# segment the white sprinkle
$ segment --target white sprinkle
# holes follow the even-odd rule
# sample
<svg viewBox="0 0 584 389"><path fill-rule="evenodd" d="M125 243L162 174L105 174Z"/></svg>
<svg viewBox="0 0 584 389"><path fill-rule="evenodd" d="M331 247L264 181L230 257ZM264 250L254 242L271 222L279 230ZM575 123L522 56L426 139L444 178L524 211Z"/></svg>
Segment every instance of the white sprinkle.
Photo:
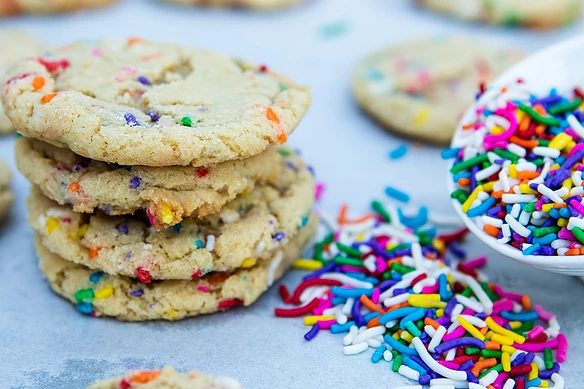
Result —
<svg viewBox="0 0 584 389"><path fill-rule="evenodd" d="M571 241L564 239L557 239L551 243L551 247L556 249L558 248L562 248L569 247L571 243Z"/></svg>
<svg viewBox="0 0 584 389"><path fill-rule="evenodd" d="M581 186L583 181L582 178L582 171L575 171L573 175L572 176L572 180L575 186Z"/></svg>
<svg viewBox="0 0 584 389"><path fill-rule="evenodd" d="M151 250L153 248L152 244L144 244L143 247L144 250Z"/></svg>
<svg viewBox="0 0 584 389"><path fill-rule="evenodd" d="M384 326L380 325L380 326L369 328L364 331L360 333L353 339L351 343L353 344L357 344L366 341L371 338L381 335L382 335L386 332L386 328Z"/></svg>
<svg viewBox="0 0 584 389"><path fill-rule="evenodd" d="M404 293L399 295L382 300L385 307L389 307L394 305L403 303L407 301L410 295L409 293Z"/></svg>
<svg viewBox="0 0 584 389"><path fill-rule="evenodd" d="M531 233L531 231L521 224L514 218L509 214L505 216L505 220L513 230L523 237L527 238Z"/></svg>
<svg viewBox="0 0 584 389"><path fill-rule="evenodd" d="M228 389L242 389L241 385L235 378L222 376L218 376L213 378L213 382L212 386L219 388Z"/></svg>
<svg viewBox="0 0 584 389"><path fill-rule="evenodd" d="M434 278L432 277L428 277L424 279L415 284L413 288L414 293L418 294L422 293L423 288L427 286L432 286L438 281Z"/></svg>
<svg viewBox="0 0 584 389"><path fill-rule="evenodd" d="M523 210L519 216L518 222L525 226L528 224L531 217L531 214L524 211Z"/></svg>
<svg viewBox="0 0 584 389"><path fill-rule="evenodd" d="M478 384L470 382L469 381L468 388L471 389L488 389L485 386Z"/></svg>
<svg viewBox="0 0 584 389"><path fill-rule="evenodd" d="M443 336L445 335L447 331L445 327L441 325L435 332L435 334L429 344L428 348L431 352L435 352L435 347L437 347L442 341Z"/></svg>
<svg viewBox="0 0 584 389"><path fill-rule="evenodd" d="M393 355L389 350L385 350L383 354L383 359L387 362L389 362L393 360Z"/></svg>
<svg viewBox="0 0 584 389"><path fill-rule="evenodd" d="M430 385L433 389L437 386L447 385L451 385L455 387L456 388L468 388L468 381L466 381L466 379L463 381L447 379L448 378L436 378L438 379L433 379L430 381Z"/></svg>
<svg viewBox="0 0 584 389"><path fill-rule="evenodd" d="M484 308L478 301L474 300L462 295L457 295L456 297L457 301L468 308L469 308L475 311L475 312L480 313L484 312Z"/></svg>
<svg viewBox="0 0 584 389"><path fill-rule="evenodd" d="M441 365L429 354L424 345L420 339L416 337L412 341L413 346L418 353L421 359L427 364L430 369L443 376L455 380L466 380L466 372L453 370Z"/></svg>
<svg viewBox="0 0 584 389"><path fill-rule="evenodd" d="M476 180L477 180L481 181L486 179L492 175L498 172L501 170L501 166L497 164L494 164L482 170L478 171L475 175Z"/></svg>
<svg viewBox="0 0 584 389"><path fill-rule="evenodd" d="M536 196L532 194L503 194L502 197L502 201L508 204L521 203L527 203L532 201L536 199Z"/></svg>
<svg viewBox="0 0 584 389"><path fill-rule="evenodd" d="M563 199L557 195L554 191L547 187L543 184L539 184L537 188L537 191L545 196L546 196L554 202L558 204L563 204L565 203Z"/></svg>
<svg viewBox="0 0 584 389"><path fill-rule="evenodd" d="M481 379L480 378L479 382L481 385L486 386L490 385L495 381L498 376L498 372L493 370Z"/></svg>
<svg viewBox="0 0 584 389"><path fill-rule="evenodd" d="M424 328L424 330L430 337L434 337L436 333L436 331L432 326L428 325L427 324Z"/></svg>
<svg viewBox="0 0 584 389"><path fill-rule="evenodd" d="M509 224L503 224L501 227L502 232L504 237L511 237L512 235L511 230Z"/></svg>
<svg viewBox="0 0 584 389"><path fill-rule="evenodd" d="M546 162L545 161L544 166L539 176L533 179L528 182L530 184L536 183L538 184L543 182L549 171L551 164L550 162Z"/></svg>
<svg viewBox="0 0 584 389"><path fill-rule="evenodd" d="M521 162L516 165L516 168L518 172L528 171L532 171L533 172L537 171L537 166L534 164L530 162Z"/></svg>
<svg viewBox="0 0 584 389"><path fill-rule="evenodd" d="M579 136L584 138L584 128L578 120L574 115L570 114L567 118L567 120L570 126Z"/></svg>
<svg viewBox="0 0 584 389"><path fill-rule="evenodd" d="M584 229L584 219L580 219L576 217L570 217L569 220L567 227L568 230L572 230L574 227L578 227L579 228Z"/></svg>
<svg viewBox="0 0 584 389"><path fill-rule="evenodd" d="M511 241L511 238L509 237L503 237L499 239L497 239L497 243L500 244L506 244Z"/></svg>
<svg viewBox="0 0 584 389"><path fill-rule="evenodd" d="M553 192L560 197L564 197L568 195L569 193L569 191L567 187L563 187Z"/></svg>
<svg viewBox="0 0 584 389"><path fill-rule="evenodd" d="M336 319L337 323L342 325L347 323L348 321L348 316L344 314L341 312L337 311L335 314Z"/></svg>
<svg viewBox="0 0 584 389"><path fill-rule="evenodd" d="M351 314L351 310L355 299L352 297L348 298L342 309L342 313L346 315L350 315Z"/></svg>
<svg viewBox="0 0 584 389"><path fill-rule="evenodd" d="M480 327L478 328L483 328L487 326L486 322L474 316L466 315L460 315L461 317L465 319L470 323L475 326Z"/></svg>
<svg viewBox="0 0 584 389"><path fill-rule="evenodd" d="M453 271L451 274L455 281L459 281L468 285L473 291L475 295L481 303L484 308L484 310L487 314L491 314L493 307L493 303L486 294L483 290L478 282L474 278L457 271Z"/></svg>
<svg viewBox="0 0 584 389"><path fill-rule="evenodd" d="M358 344L346 346L344 348L344 354L347 355L352 355L359 354L365 351L369 348L368 344L365 342L363 342Z"/></svg>
<svg viewBox="0 0 584 389"><path fill-rule="evenodd" d="M457 304L452 311L451 316L454 318L461 314L464 309L463 305L459 304ZM454 322L449 328L449 331L453 330L460 325L458 322Z"/></svg>
<svg viewBox="0 0 584 389"><path fill-rule="evenodd" d="M567 247L561 247L563 248L559 248L557 249L557 253L560 257L561 256L567 255L566 254L570 249Z"/></svg>
<svg viewBox="0 0 584 389"><path fill-rule="evenodd" d="M356 288L373 288L373 284L354 279L343 274L337 273L323 273L320 278L337 280L345 284L352 286Z"/></svg>
<svg viewBox="0 0 584 389"><path fill-rule="evenodd" d="M215 236L211 235L208 235L207 238L206 249L211 252L214 250L215 240L216 240Z"/></svg>
<svg viewBox="0 0 584 389"><path fill-rule="evenodd" d="M564 384L565 386L564 380L558 373L554 373L553 375L552 373L551 379L554 383L554 384L553 388L558 389L564 389Z"/></svg>
<svg viewBox="0 0 584 389"><path fill-rule="evenodd" d="M452 361L456 356L456 350L454 349L452 349L448 351L445 358L446 361Z"/></svg>
<svg viewBox="0 0 584 389"><path fill-rule="evenodd" d="M538 366L538 369L541 371L546 370L545 364L544 360L540 357L539 356L535 356L534 361Z"/></svg>
<svg viewBox="0 0 584 389"><path fill-rule="evenodd" d="M265 241L261 240L257 245L255 250L255 254L260 254L265 249L266 245Z"/></svg>
<svg viewBox="0 0 584 389"><path fill-rule="evenodd" d="M65 208L51 207L46 212L46 216L56 218L67 218L72 217L73 213L70 209Z"/></svg>
<svg viewBox="0 0 584 389"><path fill-rule="evenodd" d="M358 330L357 326L354 325L350 327L349 332L348 334L344 336L343 340L343 344L344 346L348 346L352 344L353 339L358 335Z"/></svg>
<svg viewBox="0 0 584 389"><path fill-rule="evenodd" d="M521 211L521 205L519 204L514 204L512 207L511 213L510 213L513 218L518 218Z"/></svg>
<svg viewBox="0 0 584 389"><path fill-rule="evenodd" d="M412 369L405 365L401 365L398 370L398 373L408 378L416 381L419 379L420 373L417 371Z"/></svg>
<svg viewBox="0 0 584 389"><path fill-rule="evenodd" d="M502 189L506 192L508 192L510 189L509 178L506 169L502 169L499 173L499 177L500 181L499 181L502 185Z"/></svg>
<svg viewBox="0 0 584 389"><path fill-rule="evenodd" d="M584 194L584 187L578 186L573 188L572 188L570 192L570 195L579 195Z"/></svg>
<svg viewBox="0 0 584 389"><path fill-rule="evenodd" d="M518 145L511 143L509 143L507 147L507 150L521 157L525 157L526 153L526 149Z"/></svg>
<svg viewBox="0 0 584 389"><path fill-rule="evenodd" d="M479 192L477 196L478 200L480 200L481 204L483 202L491 196L486 192Z"/></svg>
<svg viewBox="0 0 584 389"><path fill-rule="evenodd" d="M532 152L535 154L539 156L548 157L555 159L559 157L560 155L560 151L561 150L538 146L534 148L533 147Z"/></svg>

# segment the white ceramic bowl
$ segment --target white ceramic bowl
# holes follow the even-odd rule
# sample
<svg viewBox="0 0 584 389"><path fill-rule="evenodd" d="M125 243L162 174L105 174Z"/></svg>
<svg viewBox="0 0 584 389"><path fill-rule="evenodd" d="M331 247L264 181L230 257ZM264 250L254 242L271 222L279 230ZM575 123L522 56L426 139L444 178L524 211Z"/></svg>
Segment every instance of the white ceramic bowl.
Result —
<svg viewBox="0 0 584 389"><path fill-rule="evenodd" d="M490 84L496 86L508 85L520 78L524 80L531 92L538 94L547 93L552 87L556 87L561 91L567 91L576 86L584 87L584 72L581 67L584 62L584 37L579 37L558 44L538 52L526 58L509 69ZM578 276L584 276L584 256L543 256L525 255L519 250L510 245L497 243L496 239L483 231L470 219L466 216L457 200L453 200L455 210L462 219L471 232L475 234L479 239L490 247L506 256L534 267L562 274ZM467 123L472 120L474 111L477 105L483 105L480 99L467 110L460 123ZM456 189L454 183L449 175L448 186L451 193ZM453 138L453 144L461 134L460 125Z"/></svg>

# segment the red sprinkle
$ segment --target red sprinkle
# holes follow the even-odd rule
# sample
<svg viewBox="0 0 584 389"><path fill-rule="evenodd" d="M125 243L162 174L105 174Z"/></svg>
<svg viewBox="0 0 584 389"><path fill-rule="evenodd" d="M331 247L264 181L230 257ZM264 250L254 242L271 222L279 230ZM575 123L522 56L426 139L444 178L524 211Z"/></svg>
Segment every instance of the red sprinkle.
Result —
<svg viewBox="0 0 584 389"><path fill-rule="evenodd" d="M259 67L259 71L263 73L266 73L268 71L268 67L266 65L262 65Z"/></svg>
<svg viewBox="0 0 584 389"><path fill-rule="evenodd" d="M199 269L191 275L191 279L194 280L198 279L199 278L203 275L200 269Z"/></svg>
<svg viewBox="0 0 584 389"><path fill-rule="evenodd" d="M30 73L24 73L13 77L6 81L5 85L6 85L17 80L23 79L32 74Z"/></svg>
<svg viewBox="0 0 584 389"><path fill-rule="evenodd" d="M150 272L142 267L138 267L136 270L136 278L141 282L146 284L151 282L150 273Z"/></svg>
<svg viewBox="0 0 584 389"><path fill-rule="evenodd" d="M290 303L290 296L291 298L288 288L283 284L281 284L278 289L283 301L288 304Z"/></svg>
<svg viewBox="0 0 584 389"><path fill-rule="evenodd" d="M512 377L523 375L527 374L532 371L532 366L529 364L524 364L518 366L512 367L509 373Z"/></svg>
<svg viewBox="0 0 584 389"><path fill-rule="evenodd" d="M426 278L427 278L427 274L424 273L419 275L412 280L410 284L410 287L413 287L415 285L419 282Z"/></svg>
<svg viewBox="0 0 584 389"><path fill-rule="evenodd" d="M243 300L236 298L232 299L230 299L224 300L219 303L217 307L219 309L228 309L234 307L234 306L243 305Z"/></svg>
<svg viewBox="0 0 584 389"><path fill-rule="evenodd" d="M37 58L37 62L43 65L50 72L62 71L69 67L70 65L69 61L65 59L61 60L53 61L48 61L42 58Z"/></svg>
<svg viewBox="0 0 584 389"><path fill-rule="evenodd" d="M316 278L314 279L310 279L303 282L297 287L292 296L291 301L294 305L300 304L300 297L303 291L308 288L312 286L343 286L342 282L338 281L339 280L325 279Z"/></svg>
<svg viewBox="0 0 584 389"><path fill-rule="evenodd" d="M196 175L200 178L204 178L205 177L209 174L209 170L208 169L203 167L204 168L199 168L195 170Z"/></svg>
<svg viewBox="0 0 584 389"><path fill-rule="evenodd" d="M312 301L304 306L297 308L286 309L284 308L276 308L274 312L276 317L298 317L309 313L313 310L318 307L319 303L319 299L315 297Z"/></svg>
<svg viewBox="0 0 584 389"><path fill-rule="evenodd" d="M122 379L119 384L119 387L122 389L127 389L131 388L131 383L129 383L126 379Z"/></svg>
<svg viewBox="0 0 584 389"><path fill-rule="evenodd" d="M447 244L453 241L457 241L463 238L468 234L469 230L467 228L463 228L459 230L449 234L443 234L438 236L437 239L441 240L443 243Z"/></svg>

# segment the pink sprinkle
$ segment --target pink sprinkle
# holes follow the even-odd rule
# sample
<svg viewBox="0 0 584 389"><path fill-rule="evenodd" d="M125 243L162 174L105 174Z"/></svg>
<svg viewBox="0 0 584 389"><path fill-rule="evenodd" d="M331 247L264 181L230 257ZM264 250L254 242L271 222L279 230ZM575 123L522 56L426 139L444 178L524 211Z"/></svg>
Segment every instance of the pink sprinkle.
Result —
<svg viewBox="0 0 584 389"><path fill-rule="evenodd" d="M500 300L493 303L493 310L492 315L497 315L503 311L508 311L512 310L514 305L512 301L508 299L502 299L504 300Z"/></svg>
<svg viewBox="0 0 584 389"><path fill-rule="evenodd" d="M492 384L495 389L501 389L503 384L510 376L510 374L506 372L501 372Z"/></svg>
<svg viewBox="0 0 584 389"><path fill-rule="evenodd" d="M490 317L499 325L502 326L506 325L509 323L508 320L505 319L500 316L492 314Z"/></svg>
<svg viewBox="0 0 584 389"><path fill-rule="evenodd" d="M330 329L332 325L337 324L337 321L333 319L333 320L318 321L317 323L319 324L320 329Z"/></svg>
<svg viewBox="0 0 584 389"><path fill-rule="evenodd" d="M320 201L322 197L323 193L325 189L326 188L324 183L318 182L317 184L316 182L315 193L315 199L316 201Z"/></svg>
<svg viewBox="0 0 584 389"><path fill-rule="evenodd" d="M380 292L379 288L375 288L372 294L372 295L371 299L373 303L378 304L379 302Z"/></svg>
<svg viewBox="0 0 584 389"><path fill-rule="evenodd" d="M570 205L571 205L582 215L584 215L584 207L581 203L574 199L573 199L571 200L570 201Z"/></svg>
<svg viewBox="0 0 584 389"><path fill-rule="evenodd" d="M526 343L520 344L514 343L512 346L518 350L530 352L543 352L546 347L553 349L558 348L558 339L554 339L541 343Z"/></svg>
<svg viewBox="0 0 584 389"><path fill-rule="evenodd" d="M69 218L65 218L64 217L63 222L67 223L71 223L71 219Z"/></svg>
<svg viewBox="0 0 584 389"><path fill-rule="evenodd" d="M465 262L464 264L465 268L470 270L482 267L482 266L486 265L487 261L487 260L486 256L482 256L477 258L470 261Z"/></svg>
<svg viewBox="0 0 584 389"><path fill-rule="evenodd" d="M376 256L377 272L380 273L384 273L387 269L387 264L385 260L382 257L378 256L377 258Z"/></svg>
<svg viewBox="0 0 584 389"><path fill-rule="evenodd" d="M576 166L576 170L580 171L584 171L584 165L580 164L579 164Z"/></svg>
<svg viewBox="0 0 584 389"><path fill-rule="evenodd" d="M380 237L376 238L376 240L380 247L383 248L387 247L387 245L389 241L389 237L383 236L384 237Z"/></svg>
<svg viewBox="0 0 584 389"><path fill-rule="evenodd" d="M544 332L544 328L538 325L530 331L528 333L528 339L534 339L536 338Z"/></svg>
<svg viewBox="0 0 584 389"><path fill-rule="evenodd" d="M153 225L155 224L155 221L154 216L151 211L149 207L147 210L147 214L149 219L150 224Z"/></svg>
<svg viewBox="0 0 584 389"><path fill-rule="evenodd" d="M351 272L364 273L365 271L365 269L346 265L342 265L344 266L341 266L341 271L344 272Z"/></svg>
<svg viewBox="0 0 584 389"><path fill-rule="evenodd" d="M132 67L121 67L121 70L124 72L128 73L133 74L137 73L137 69Z"/></svg>
<svg viewBox="0 0 584 389"><path fill-rule="evenodd" d="M553 314L544 309L542 305L536 305L532 308L538 313L539 318L547 322L551 320L556 318L557 317Z"/></svg>
<svg viewBox="0 0 584 389"><path fill-rule="evenodd" d="M557 356L558 362L562 363L565 362L566 358L567 351L568 345L567 340L564 334L560 333L557 337L558 345L557 352Z"/></svg>
<svg viewBox="0 0 584 389"><path fill-rule="evenodd" d="M558 237L562 239L564 239L574 241L576 240L576 238L571 231L570 232L567 228L563 227L558 233Z"/></svg>
<svg viewBox="0 0 584 389"><path fill-rule="evenodd" d="M426 286L422 288L422 294L434 294L438 292L439 288L439 284L437 281L435 284L430 286Z"/></svg>
<svg viewBox="0 0 584 389"><path fill-rule="evenodd" d="M502 297L504 297L517 302L522 303L524 296L519 294L504 291L499 285L497 285L494 290L496 294Z"/></svg>
<svg viewBox="0 0 584 389"><path fill-rule="evenodd" d="M467 308L461 312L463 313L461 314L466 315L473 316L477 313L475 311L469 308Z"/></svg>
<svg viewBox="0 0 584 389"><path fill-rule="evenodd" d="M334 239L332 240L337 241L338 241L340 235L340 231L336 231L333 237Z"/></svg>
<svg viewBox="0 0 584 389"><path fill-rule="evenodd" d="M575 141L578 141L579 137L575 131L571 128L567 128L563 131L567 134ZM571 156L574 152L574 150L573 149L580 145L581 146L584 146L584 145L581 144L574 146L574 148L570 151L569 156ZM583 147L579 147L581 148Z"/></svg>
<svg viewBox="0 0 584 389"><path fill-rule="evenodd" d="M197 289L203 292L209 292L210 290L211 289L207 286L199 286Z"/></svg>
<svg viewBox="0 0 584 389"><path fill-rule="evenodd" d="M91 51L92 55L97 56L102 56L102 52L101 49L97 48L93 48Z"/></svg>
<svg viewBox="0 0 584 389"><path fill-rule="evenodd" d="M458 370L460 367L460 365L455 363L451 361L439 360L438 363L441 364L441 365L453 370Z"/></svg>
<svg viewBox="0 0 584 389"><path fill-rule="evenodd" d="M535 207L538 211L541 211L542 209L543 201L541 198L536 202Z"/></svg>
<svg viewBox="0 0 584 389"><path fill-rule="evenodd" d="M331 300L321 298L319 302L319 305L313 311L314 315L322 315L324 311L324 310L328 309L332 307L332 303Z"/></svg>
<svg viewBox="0 0 584 389"><path fill-rule="evenodd" d="M498 109L494 113L507 119L510 124L508 129L502 133L497 135L487 135L484 139L484 143L492 144L501 142L506 140L512 137L515 133L517 129L518 125L516 117L514 113L508 110Z"/></svg>
<svg viewBox="0 0 584 389"><path fill-rule="evenodd" d="M582 247L576 242L572 242L569 247L571 249Z"/></svg>
<svg viewBox="0 0 584 389"><path fill-rule="evenodd" d="M584 149L584 144L580 143L578 144L577 144L572 148L568 154L568 157L570 157L578 151L582 149ZM574 131L570 128L569 130L573 132ZM568 133L568 129L564 132ZM577 141L578 138L573 139ZM571 134L568 135L572 136Z"/></svg>
<svg viewBox="0 0 584 389"><path fill-rule="evenodd" d="M447 333L443 338L443 342L448 342L448 341L460 338L466 333L466 330L461 326L462 327L457 327L455 330L450 333Z"/></svg>

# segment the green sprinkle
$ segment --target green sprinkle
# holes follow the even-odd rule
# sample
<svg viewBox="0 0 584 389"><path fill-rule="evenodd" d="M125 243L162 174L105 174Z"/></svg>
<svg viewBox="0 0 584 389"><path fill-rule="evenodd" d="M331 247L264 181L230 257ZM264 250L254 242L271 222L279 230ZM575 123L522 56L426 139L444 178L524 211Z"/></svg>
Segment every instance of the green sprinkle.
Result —
<svg viewBox="0 0 584 389"><path fill-rule="evenodd" d="M549 226L551 227L537 228L532 231L534 237L542 237L549 234L559 232L561 228L557 226Z"/></svg>
<svg viewBox="0 0 584 389"><path fill-rule="evenodd" d="M322 243L324 244L328 244L332 243L334 237L334 233L330 233L323 239Z"/></svg>
<svg viewBox="0 0 584 389"><path fill-rule="evenodd" d="M326 264L328 261L325 260L322 254L323 254L323 243L319 243L315 245L314 254L315 259L320 262L324 264Z"/></svg>
<svg viewBox="0 0 584 389"><path fill-rule="evenodd" d="M540 167L544 165L544 162L542 158L538 158L530 162L536 165L536 167Z"/></svg>
<svg viewBox="0 0 584 389"><path fill-rule="evenodd" d="M181 123L183 126L192 127L192 119L190 117L186 116L181 119Z"/></svg>
<svg viewBox="0 0 584 389"><path fill-rule="evenodd" d="M554 364L552 352L551 348L547 347L544 350L544 358L546 369L552 369Z"/></svg>
<svg viewBox="0 0 584 389"><path fill-rule="evenodd" d="M473 294L472 288L468 287L460 294L468 298L470 298Z"/></svg>
<svg viewBox="0 0 584 389"><path fill-rule="evenodd" d="M391 266L391 270L393 270L403 275L404 274L411 273L409 272L415 271L415 268L410 267L400 264L396 262L392 262Z"/></svg>
<svg viewBox="0 0 584 389"><path fill-rule="evenodd" d="M548 147L551 141L544 139L537 138L536 140L538 141L539 145L540 146L544 147Z"/></svg>
<svg viewBox="0 0 584 389"><path fill-rule="evenodd" d="M582 243L584 243L584 232L581 228L577 227L574 227L571 231L578 240Z"/></svg>
<svg viewBox="0 0 584 389"><path fill-rule="evenodd" d="M354 248L350 246L345 245L341 243L337 242L336 245L339 250L340 251L352 257L359 258L360 258L362 254L359 250Z"/></svg>
<svg viewBox="0 0 584 389"><path fill-rule="evenodd" d="M559 119L552 117L545 117L536 112L532 107L528 106L523 103L519 103L519 109L526 113L530 116L536 121L540 123L544 124L548 126L558 126L562 123Z"/></svg>
<svg viewBox="0 0 584 389"><path fill-rule="evenodd" d="M292 155L292 152L289 150L281 147L277 149L277 151L280 155L284 157L288 157Z"/></svg>
<svg viewBox="0 0 584 389"><path fill-rule="evenodd" d="M454 191L450 194L451 199L452 198L457 199L462 195L467 195L468 197L468 193L465 191L461 189L458 189Z"/></svg>
<svg viewBox="0 0 584 389"><path fill-rule="evenodd" d="M503 366L502 364L498 364L493 367L484 372L485 373L480 374L478 378L479 380L483 378L487 375L492 371L497 371L495 372L501 373L503 370Z"/></svg>
<svg viewBox="0 0 584 389"><path fill-rule="evenodd" d="M497 148L498 149L494 149L493 152L500 157L506 159L513 160L511 161L515 163L517 162L519 157L515 154L503 149Z"/></svg>
<svg viewBox="0 0 584 389"><path fill-rule="evenodd" d="M403 359L402 355L397 354L399 355L395 356L392 364L392 371L396 372L397 373L399 369L402 364L402 359Z"/></svg>
<svg viewBox="0 0 584 389"><path fill-rule="evenodd" d="M549 114L554 116L568 111L572 111L579 107L582 102L581 98L577 98L572 102L562 104L558 104L550 107L548 110Z"/></svg>
<svg viewBox="0 0 584 389"><path fill-rule="evenodd" d="M465 349L466 356L467 355L479 355L481 351L479 348L469 347Z"/></svg>
<svg viewBox="0 0 584 389"><path fill-rule="evenodd" d="M385 209L381 203L376 200L371 203L371 205L372 209L376 212L383 218L385 222L391 222L391 218L389 214Z"/></svg>
<svg viewBox="0 0 584 389"><path fill-rule="evenodd" d="M363 267L364 265L362 260L353 258L349 258L338 255L337 255L334 260L336 264L340 265L344 265L356 267Z"/></svg>
<svg viewBox="0 0 584 389"><path fill-rule="evenodd" d="M454 165L450 170L451 174L456 174L473 167L474 166L480 164L488 159L487 153L483 153L485 154L480 154L476 156L465 161L462 161Z"/></svg>
<svg viewBox="0 0 584 389"><path fill-rule="evenodd" d="M484 282L480 284L484 292L488 295L489 299L493 301L494 302L500 300L499 296L495 293L489 287L488 283Z"/></svg>
<svg viewBox="0 0 584 389"><path fill-rule="evenodd" d="M382 274L382 278L385 282L385 280L389 280L391 277L391 272L389 271L387 271Z"/></svg>
<svg viewBox="0 0 584 389"><path fill-rule="evenodd" d="M536 201L528 203L523 207L523 211L527 213L531 213L534 212L536 203Z"/></svg>
<svg viewBox="0 0 584 389"><path fill-rule="evenodd" d="M421 332L420 331L412 321L408 321L404 326L405 326L407 330L411 335L415 337L419 337L421 334Z"/></svg>
<svg viewBox="0 0 584 389"><path fill-rule="evenodd" d="M76 292L74 296L76 301L79 303L85 302L94 298L94 293L93 289L81 289Z"/></svg>
<svg viewBox="0 0 584 389"><path fill-rule="evenodd" d="M502 355L502 352L500 351L484 349L480 353L482 357L487 358L493 358L500 359Z"/></svg>
<svg viewBox="0 0 584 389"><path fill-rule="evenodd" d="M523 334L532 330L534 326L534 323L532 322L533 321L523 322L522 326L513 331L514 332L520 335L524 335Z"/></svg>

